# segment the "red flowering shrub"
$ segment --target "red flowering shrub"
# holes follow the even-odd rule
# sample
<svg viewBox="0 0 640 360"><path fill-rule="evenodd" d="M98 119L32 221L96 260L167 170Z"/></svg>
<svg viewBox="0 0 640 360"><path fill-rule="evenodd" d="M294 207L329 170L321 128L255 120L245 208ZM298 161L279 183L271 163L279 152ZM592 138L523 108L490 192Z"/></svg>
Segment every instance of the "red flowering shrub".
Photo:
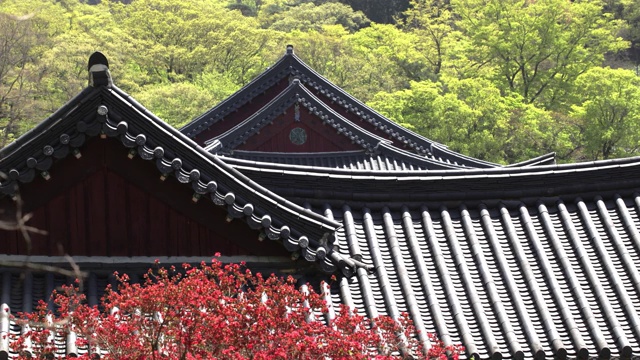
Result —
<svg viewBox="0 0 640 360"><path fill-rule="evenodd" d="M120 285L117 291L108 288L102 300L103 311L85 304L85 298L71 285L52 295L59 314L54 318L43 302L37 312L20 316L27 330L12 340L12 348L20 354L20 358L51 359L57 352L56 339L75 339L82 359L91 359L100 354L102 359L303 359L390 359L409 354L421 358L457 358L461 347L455 346L445 347L433 337L432 347L426 355L413 335L414 329L407 318L396 321L388 317L380 317L371 321L344 308L340 309L332 319L324 318L329 312L321 295L314 292L297 290L293 278L284 279L273 276L264 278L236 264L224 265L214 259L212 264L195 267L184 265L184 273L163 269L148 272L144 284L130 284L126 275L119 276Z"/></svg>

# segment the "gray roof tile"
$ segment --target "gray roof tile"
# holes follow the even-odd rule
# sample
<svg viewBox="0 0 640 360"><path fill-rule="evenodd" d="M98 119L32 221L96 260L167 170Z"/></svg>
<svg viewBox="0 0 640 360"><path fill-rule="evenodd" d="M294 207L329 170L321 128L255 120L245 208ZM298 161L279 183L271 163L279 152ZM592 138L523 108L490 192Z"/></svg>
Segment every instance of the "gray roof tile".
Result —
<svg viewBox="0 0 640 360"><path fill-rule="evenodd" d="M362 258L362 262L375 266L374 274L359 273L354 278L341 279L331 298L359 308L368 315L409 313L419 329L437 333L445 343L463 342L470 356L475 354L481 358L536 358L601 356L640 356L640 336L636 312L640 311L637 262L640 251L637 236L638 197L616 197L609 199L594 197L586 201L577 199L566 204L562 201L530 205L506 204L430 208L409 204L395 208L344 207L340 210L332 209L331 214L345 224L336 237L348 244L339 250Z"/></svg>

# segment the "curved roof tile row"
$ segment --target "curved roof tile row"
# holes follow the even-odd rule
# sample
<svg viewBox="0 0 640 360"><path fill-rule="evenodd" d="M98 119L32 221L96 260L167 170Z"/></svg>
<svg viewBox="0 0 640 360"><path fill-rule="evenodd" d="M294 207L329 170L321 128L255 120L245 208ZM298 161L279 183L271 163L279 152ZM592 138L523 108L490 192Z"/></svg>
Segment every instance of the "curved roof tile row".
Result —
<svg viewBox="0 0 640 360"><path fill-rule="evenodd" d="M629 197L591 198L545 205L506 204L450 207L402 206L375 210L364 207L320 207L345 224L338 234L339 250L375 268L374 274L360 271L353 278L343 278L332 289L332 302L349 304L369 316L387 314L395 317L402 312L409 313L419 331L436 333L446 344L464 343L468 358L493 359L620 357L640 356L640 285L637 265L640 261L640 242L638 222L640 195ZM421 338L427 347L429 340Z"/></svg>
<svg viewBox="0 0 640 360"><path fill-rule="evenodd" d="M356 171L349 169L331 169L230 160L226 161L245 174L270 189L290 199L317 198L336 204L347 202L365 203L442 202L468 202L489 201L493 203L501 200L533 202L558 197L569 199L581 195L596 194L627 193L640 186L640 179L637 175L640 170L640 158L628 158L587 163L514 168L447 170L389 172L379 171Z"/></svg>
<svg viewBox="0 0 640 360"><path fill-rule="evenodd" d="M396 152L386 153L386 147L378 147L378 154L368 154L364 151L327 152L317 153L292 153L251 151L235 150L232 155L223 157L226 163L239 165L244 163L248 166L257 165L256 163L263 163L259 166L268 166L274 164L290 165L288 169L296 169L297 167L328 168L358 170L404 171L427 170L428 168L420 157L416 162L413 158L408 157L402 161L398 157Z"/></svg>

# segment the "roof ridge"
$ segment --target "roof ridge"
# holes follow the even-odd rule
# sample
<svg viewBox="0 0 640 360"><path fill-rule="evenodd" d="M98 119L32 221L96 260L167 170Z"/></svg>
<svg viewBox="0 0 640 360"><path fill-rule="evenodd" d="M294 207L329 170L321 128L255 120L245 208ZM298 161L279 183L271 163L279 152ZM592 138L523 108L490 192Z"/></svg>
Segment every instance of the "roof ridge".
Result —
<svg viewBox="0 0 640 360"><path fill-rule="evenodd" d="M234 154L242 153L251 154L255 154L260 155L262 154L274 156L299 157L304 157L325 156L329 155L340 156L351 156L365 153L363 150L356 150L334 151L310 152L287 152L275 151L273 152L269 151L247 150L234 150Z"/></svg>
<svg viewBox="0 0 640 360"><path fill-rule="evenodd" d="M264 163L229 161L235 167L283 196L290 198L321 199L363 201L368 203L387 202L478 201L484 199L521 199L526 200L556 198L573 194L602 192L607 193L640 185L637 173L640 168L640 156L628 159L607 160L576 165L569 164L513 168L400 171L395 172L345 169L331 169L299 166L294 168L275 164L263 167Z"/></svg>
<svg viewBox="0 0 640 360"><path fill-rule="evenodd" d="M277 82L282 76L290 74L289 66L286 64L291 58L287 53L272 66L267 68L267 70L261 73L237 91L213 107L197 117L178 130L190 138L195 136L213 124L221 120L225 116L250 100L254 94L267 89Z"/></svg>

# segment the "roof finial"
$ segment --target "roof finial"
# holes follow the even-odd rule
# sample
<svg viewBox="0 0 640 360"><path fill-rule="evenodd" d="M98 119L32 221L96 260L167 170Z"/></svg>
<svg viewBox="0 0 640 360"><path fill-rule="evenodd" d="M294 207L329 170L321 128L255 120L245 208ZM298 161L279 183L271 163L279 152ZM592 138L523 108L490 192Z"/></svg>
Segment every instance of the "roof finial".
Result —
<svg viewBox="0 0 640 360"><path fill-rule="evenodd" d="M286 47L286 54L288 55L292 55L294 54L293 45L289 44Z"/></svg>
<svg viewBox="0 0 640 360"><path fill-rule="evenodd" d="M89 80L89 85L95 87L104 85L109 86L113 84L112 80L111 75L109 71L109 64L106 56L99 52L94 52L90 57L88 62Z"/></svg>

